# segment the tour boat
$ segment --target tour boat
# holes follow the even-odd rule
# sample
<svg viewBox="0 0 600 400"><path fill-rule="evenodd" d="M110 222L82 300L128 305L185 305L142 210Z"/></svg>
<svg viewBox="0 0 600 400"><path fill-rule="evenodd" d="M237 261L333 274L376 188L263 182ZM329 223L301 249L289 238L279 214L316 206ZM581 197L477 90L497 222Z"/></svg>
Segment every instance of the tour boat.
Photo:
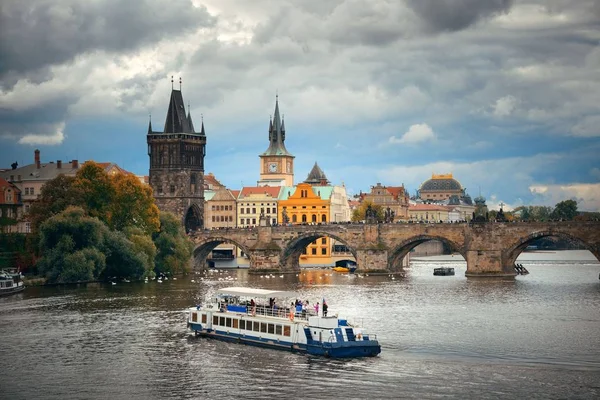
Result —
<svg viewBox="0 0 600 400"><path fill-rule="evenodd" d="M12 294L17 293L24 290L24 285L20 278L20 274L10 274L3 270L0 270L0 296Z"/></svg>
<svg viewBox="0 0 600 400"><path fill-rule="evenodd" d="M217 290L215 295L210 298L208 302L189 309L188 326L198 336L307 354L339 358L375 356L382 351L375 334L370 334L358 327L350 324L336 315L319 315L312 310L308 311L295 306L292 299L297 298L293 292L278 291L241 287L230 287Z"/></svg>

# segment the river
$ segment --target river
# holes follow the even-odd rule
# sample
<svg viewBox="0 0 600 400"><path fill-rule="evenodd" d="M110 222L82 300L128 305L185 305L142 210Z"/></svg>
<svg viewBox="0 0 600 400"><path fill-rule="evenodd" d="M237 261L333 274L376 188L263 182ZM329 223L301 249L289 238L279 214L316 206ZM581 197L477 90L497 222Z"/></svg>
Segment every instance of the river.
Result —
<svg viewBox="0 0 600 400"><path fill-rule="evenodd" d="M356 399L439 398L507 399L524 398L557 399L600 399L600 263L587 251L524 252L519 259L531 274L511 280L465 279L466 262L459 256L432 257L413 260L404 277L347 275L318 270L303 270L299 275L253 276L245 270L213 271L204 276L195 274L164 282L103 284L55 287L30 287L20 294L0 299L0 355L1 359L0 394L1 399L251 399L274 398L307 399L342 398ZM383 350L378 357L366 359L333 360L198 338L186 330L185 308L195 304L217 287L244 285L298 291L298 297L316 302L326 297L331 312L362 324L368 332L376 333ZM432 276L434 266L453 266L456 276Z"/></svg>

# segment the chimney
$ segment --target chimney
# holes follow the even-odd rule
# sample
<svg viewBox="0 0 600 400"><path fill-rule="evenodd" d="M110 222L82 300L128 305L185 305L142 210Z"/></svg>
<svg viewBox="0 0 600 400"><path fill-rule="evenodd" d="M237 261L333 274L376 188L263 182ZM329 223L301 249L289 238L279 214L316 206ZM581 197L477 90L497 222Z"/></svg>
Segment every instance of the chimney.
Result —
<svg viewBox="0 0 600 400"><path fill-rule="evenodd" d="M36 166L36 168L40 169L40 150L38 149L37 148L34 152L34 159Z"/></svg>
<svg viewBox="0 0 600 400"><path fill-rule="evenodd" d="M57 160L57 169L61 169L62 167L62 160Z"/></svg>
<svg viewBox="0 0 600 400"><path fill-rule="evenodd" d="M72 168L75 169L79 168L78 160L74 159L71 163L72 163Z"/></svg>

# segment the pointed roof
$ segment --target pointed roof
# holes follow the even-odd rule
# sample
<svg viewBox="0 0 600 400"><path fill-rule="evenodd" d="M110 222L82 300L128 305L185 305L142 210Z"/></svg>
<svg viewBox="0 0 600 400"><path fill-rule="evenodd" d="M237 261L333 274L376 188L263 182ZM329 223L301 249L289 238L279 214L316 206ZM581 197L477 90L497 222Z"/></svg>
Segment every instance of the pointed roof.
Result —
<svg viewBox="0 0 600 400"><path fill-rule="evenodd" d="M316 185L321 184L328 184L329 182L325 174L322 169L318 166L317 162L316 161L312 169L308 175L304 183L308 183Z"/></svg>
<svg viewBox="0 0 600 400"><path fill-rule="evenodd" d="M195 132L194 127L191 116L191 110L188 103L188 111L187 118L188 122L191 132Z"/></svg>
<svg viewBox="0 0 600 400"><path fill-rule="evenodd" d="M187 116L186 115L182 93L180 90L172 89L171 96L164 128L164 133L194 133L191 127Z"/></svg>
<svg viewBox="0 0 600 400"><path fill-rule="evenodd" d="M153 133L152 129L151 118L149 121L148 132L148 134L152 134Z"/></svg>
<svg viewBox="0 0 600 400"><path fill-rule="evenodd" d="M267 150L261 155L266 156L270 156L275 155L279 156L283 155L288 156L292 156L287 150L284 143L285 139L285 129L280 116L278 101L278 97L277 95L274 115L272 120L270 120L269 127L269 146Z"/></svg>

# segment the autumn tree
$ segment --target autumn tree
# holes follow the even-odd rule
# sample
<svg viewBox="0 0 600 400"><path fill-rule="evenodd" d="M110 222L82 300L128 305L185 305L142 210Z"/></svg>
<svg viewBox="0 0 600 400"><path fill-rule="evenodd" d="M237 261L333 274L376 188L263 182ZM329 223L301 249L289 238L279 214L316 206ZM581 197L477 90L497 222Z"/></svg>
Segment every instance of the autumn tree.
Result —
<svg viewBox="0 0 600 400"><path fill-rule="evenodd" d="M30 209L29 215L33 230L37 231L43 222L49 218L63 211L69 206L83 206L83 200L80 191L74 187L75 177L60 174L55 178L45 183L42 187L40 195L35 203L33 203Z"/></svg>
<svg viewBox="0 0 600 400"><path fill-rule="evenodd" d="M77 191L81 193L83 207L87 210L89 215L93 217L97 217L110 226L111 208L115 195L115 188L111 181L110 177L100 165L92 161L87 161L77 172L73 185Z"/></svg>
<svg viewBox="0 0 600 400"><path fill-rule="evenodd" d="M354 210L352 216L351 221L356 222L366 220L366 211L369 206L375 211L376 218L377 222L382 222L384 219L384 211L382 205L375 205L371 202L367 201L362 201L359 207Z"/></svg>
<svg viewBox="0 0 600 400"><path fill-rule="evenodd" d="M134 175L128 174L117 174L112 177L110 182L113 188L113 197L108 208L110 217L109 222L110 227L117 230L123 230L129 227L136 227L148 234L158 231L160 224L158 208L154 202L152 191L150 187L141 183Z"/></svg>

